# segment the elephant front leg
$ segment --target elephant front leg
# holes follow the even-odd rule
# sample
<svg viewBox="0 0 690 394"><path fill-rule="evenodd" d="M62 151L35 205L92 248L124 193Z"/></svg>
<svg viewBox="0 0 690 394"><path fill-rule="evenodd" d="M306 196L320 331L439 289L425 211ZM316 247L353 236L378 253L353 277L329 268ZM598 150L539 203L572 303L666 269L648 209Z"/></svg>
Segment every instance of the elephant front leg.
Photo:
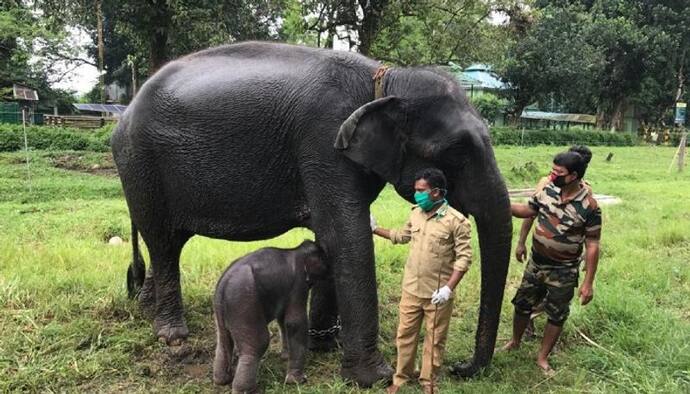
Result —
<svg viewBox="0 0 690 394"><path fill-rule="evenodd" d="M344 351L341 374L345 379L353 381L364 387L368 387L381 380L390 380L394 371L385 361L377 348L378 330L378 306L372 237L368 222L368 213L363 211L361 215L356 216L349 212L349 218L331 234L332 238L327 236L320 239L333 263L332 269L335 280L338 308L342 323L342 340ZM353 217L357 221L353 224Z"/></svg>
<svg viewBox="0 0 690 394"><path fill-rule="evenodd" d="M338 312L335 285L332 277L318 281L312 286L311 293L309 319L309 350L320 352L325 352L334 350L338 348L338 339L340 331L340 322L338 316Z"/></svg>
<svg viewBox="0 0 690 394"><path fill-rule="evenodd" d="M284 333L287 345L288 359L288 367L285 382L287 384L301 384L307 381L304 372L307 344L307 330L308 322L306 312L305 303L303 302L299 305L291 305L286 312L285 318L283 322Z"/></svg>

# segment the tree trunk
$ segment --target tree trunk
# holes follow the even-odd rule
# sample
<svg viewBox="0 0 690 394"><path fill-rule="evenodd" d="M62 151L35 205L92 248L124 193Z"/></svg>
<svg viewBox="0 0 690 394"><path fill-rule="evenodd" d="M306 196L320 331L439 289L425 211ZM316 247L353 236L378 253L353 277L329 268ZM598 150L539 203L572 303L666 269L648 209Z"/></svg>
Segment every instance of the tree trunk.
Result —
<svg viewBox="0 0 690 394"><path fill-rule="evenodd" d="M137 90L137 82L138 78L136 65L133 61L131 65L132 79L132 97L133 99L136 94Z"/></svg>
<svg viewBox="0 0 690 394"><path fill-rule="evenodd" d="M101 4L101 0L96 0L96 7L98 46L98 70L99 74L100 96L101 103L105 103L106 99L106 93L104 73L104 49L103 26L103 16Z"/></svg>
<svg viewBox="0 0 690 394"><path fill-rule="evenodd" d="M383 16L383 12L390 0L358 0L363 12L362 21L358 29L359 45L359 52L365 56L369 55L371 46L375 39L379 31L381 20Z"/></svg>
<svg viewBox="0 0 690 394"><path fill-rule="evenodd" d="M171 22L171 11L166 0L151 0L149 4L153 8L155 16L151 19L149 42L150 46L149 51L149 64L150 66L149 75L151 75L166 63L169 57L167 41Z"/></svg>
<svg viewBox="0 0 690 394"><path fill-rule="evenodd" d="M625 98L619 98L616 102L615 107L614 105L614 110L611 116L610 129L611 132L622 131L623 127L623 119L626 108L625 102Z"/></svg>

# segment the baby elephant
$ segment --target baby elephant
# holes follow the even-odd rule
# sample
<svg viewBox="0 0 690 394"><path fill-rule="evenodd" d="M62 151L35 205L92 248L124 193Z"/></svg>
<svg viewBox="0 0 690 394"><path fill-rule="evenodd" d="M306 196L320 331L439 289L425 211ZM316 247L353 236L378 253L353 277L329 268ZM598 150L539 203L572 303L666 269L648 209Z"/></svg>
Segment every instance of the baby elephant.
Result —
<svg viewBox="0 0 690 394"><path fill-rule="evenodd" d="M319 248L314 242L306 240L295 249L264 248L238 259L224 272L217 284L213 303L217 337L213 374L214 383L220 385L232 383L233 392L257 392L257 372L259 361L269 345L269 333L267 325L275 319L279 322L284 352L288 357L288 367L285 383L303 383L306 379L303 373L306 353L308 324L306 306L311 278L324 276L327 270Z"/></svg>

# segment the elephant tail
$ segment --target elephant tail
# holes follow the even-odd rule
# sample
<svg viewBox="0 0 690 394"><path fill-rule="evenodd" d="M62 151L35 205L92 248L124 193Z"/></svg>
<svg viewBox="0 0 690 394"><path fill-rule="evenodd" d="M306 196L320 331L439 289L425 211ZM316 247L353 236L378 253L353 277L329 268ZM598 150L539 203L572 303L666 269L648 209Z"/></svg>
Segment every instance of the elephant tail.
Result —
<svg viewBox="0 0 690 394"><path fill-rule="evenodd" d="M145 263L140 253L138 240L139 242L138 232L137 228L133 221L131 223L131 239L133 258L128 268L127 277L127 289L129 298L133 298L137 296L143 286L145 275Z"/></svg>

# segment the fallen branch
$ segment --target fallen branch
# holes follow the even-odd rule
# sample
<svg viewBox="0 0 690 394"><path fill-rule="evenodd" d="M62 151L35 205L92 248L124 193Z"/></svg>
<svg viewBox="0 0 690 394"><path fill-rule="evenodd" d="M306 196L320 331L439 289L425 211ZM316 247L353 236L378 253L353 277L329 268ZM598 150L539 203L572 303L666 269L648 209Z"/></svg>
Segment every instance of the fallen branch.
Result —
<svg viewBox="0 0 690 394"><path fill-rule="evenodd" d="M547 377L532 387L533 390L542 384L552 379L556 376L561 372L561 369L557 370L559 371L556 371L552 374Z"/></svg>
<svg viewBox="0 0 690 394"><path fill-rule="evenodd" d="M618 355L614 352L593 341L593 340L584 334L579 328L575 327L574 326L575 331L587 342L591 345L596 347L612 355L616 356Z"/></svg>

